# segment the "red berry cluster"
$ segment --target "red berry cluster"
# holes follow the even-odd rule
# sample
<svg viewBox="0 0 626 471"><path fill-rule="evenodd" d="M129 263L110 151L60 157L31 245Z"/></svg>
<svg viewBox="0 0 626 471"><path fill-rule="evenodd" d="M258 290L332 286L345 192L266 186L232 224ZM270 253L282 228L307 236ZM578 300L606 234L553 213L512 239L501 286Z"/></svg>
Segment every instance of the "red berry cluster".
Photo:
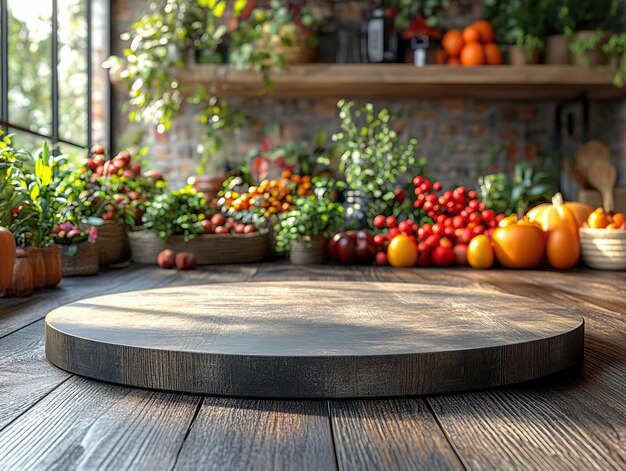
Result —
<svg viewBox="0 0 626 471"><path fill-rule="evenodd" d="M385 248L392 239L398 235L406 235L416 242L419 255L418 265L425 266L432 264L444 266L454 263L454 246L468 244L472 238L480 234L487 234L489 237L500 220L505 215L497 215L478 200L477 192L461 186L441 194L442 186L440 182L433 182L421 176L417 176L413 181L416 197L414 208L423 210L434 222L418 226L412 218L398 223L395 217L377 216L374 220L375 227L379 229L388 229L386 233L375 236L376 245Z"/></svg>

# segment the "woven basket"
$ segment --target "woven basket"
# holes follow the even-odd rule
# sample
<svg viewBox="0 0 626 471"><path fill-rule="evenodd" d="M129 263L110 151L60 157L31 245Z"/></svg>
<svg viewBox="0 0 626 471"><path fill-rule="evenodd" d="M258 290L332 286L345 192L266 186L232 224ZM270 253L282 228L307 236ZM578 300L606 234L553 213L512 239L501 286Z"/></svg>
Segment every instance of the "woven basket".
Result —
<svg viewBox="0 0 626 471"><path fill-rule="evenodd" d="M225 264L254 263L262 261L266 257L268 242L267 231L256 232L249 234L235 234L219 235L207 234L198 236L189 241L185 241L183 236L172 236L166 244L155 234L148 231L141 230L128 233L128 235L132 249L132 258L134 262L145 264L156 264L158 255L163 250L169 248L176 253L183 252L189 252L195 255L198 265L214 265Z"/></svg>
<svg viewBox="0 0 626 471"><path fill-rule="evenodd" d="M588 266L595 269L606 270L626 270L626 230L616 230L594 229L580 228L580 242L583 262Z"/></svg>
<svg viewBox="0 0 626 471"><path fill-rule="evenodd" d="M313 237L306 236L292 243L289 256L292 264L300 265L321 264L326 263L327 257L327 240L323 236Z"/></svg>
<svg viewBox="0 0 626 471"><path fill-rule="evenodd" d="M68 246L58 246L61 251L62 263L62 269L63 277L98 275L99 271L99 255L98 248L95 243L89 242L82 242L77 245L78 249L76 253L72 256L68 255Z"/></svg>
<svg viewBox="0 0 626 471"><path fill-rule="evenodd" d="M98 229L98 238L96 244L98 250L99 262L100 266L107 266L128 261L131 255L131 250L127 234L122 225L115 221L105 221Z"/></svg>

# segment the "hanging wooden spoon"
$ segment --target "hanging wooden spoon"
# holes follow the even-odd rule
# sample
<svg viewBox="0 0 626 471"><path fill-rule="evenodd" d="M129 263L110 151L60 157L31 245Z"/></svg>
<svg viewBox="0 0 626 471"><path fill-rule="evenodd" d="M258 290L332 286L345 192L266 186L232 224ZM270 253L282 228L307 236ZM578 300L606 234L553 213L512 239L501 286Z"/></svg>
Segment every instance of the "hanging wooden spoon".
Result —
<svg viewBox="0 0 626 471"><path fill-rule="evenodd" d="M614 211L614 191L617 175L616 168L609 162L598 160L593 162L589 165L587 177L591 185L601 193L603 201L604 210L608 213Z"/></svg>

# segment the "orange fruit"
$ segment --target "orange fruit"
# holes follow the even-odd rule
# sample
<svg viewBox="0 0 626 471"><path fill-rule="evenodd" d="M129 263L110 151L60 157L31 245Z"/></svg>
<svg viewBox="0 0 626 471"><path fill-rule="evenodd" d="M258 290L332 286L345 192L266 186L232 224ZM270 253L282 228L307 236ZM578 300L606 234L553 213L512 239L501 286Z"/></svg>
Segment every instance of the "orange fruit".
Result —
<svg viewBox="0 0 626 471"><path fill-rule="evenodd" d="M489 22L485 20L480 20L476 22L471 26L478 31L479 35L479 40L484 44L490 43L494 41L494 32L493 28Z"/></svg>
<svg viewBox="0 0 626 471"><path fill-rule="evenodd" d="M626 223L626 218L624 214L620 213L614 213L613 216L613 223L614 223L618 226L620 226L624 224L625 221Z"/></svg>
<svg viewBox="0 0 626 471"><path fill-rule="evenodd" d="M463 38L463 34L458 30L449 30L444 36L442 40L442 46L448 57L458 57L463 47L464 43Z"/></svg>
<svg viewBox="0 0 626 471"><path fill-rule="evenodd" d="M461 52L460 59L462 65L467 66L476 66L481 65L485 63L485 55L483 47L480 43L476 42L470 42L464 46Z"/></svg>
<svg viewBox="0 0 626 471"><path fill-rule="evenodd" d="M461 64L460 60L456 57L449 57L446 62L447 65L459 65Z"/></svg>
<svg viewBox="0 0 626 471"><path fill-rule="evenodd" d="M500 49L498 45L492 42L491 42L484 45L485 60L487 64L492 65L499 65L503 62L502 58L502 54Z"/></svg>
<svg viewBox="0 0 626 471"><path fill-rule="evenodd" d="M465 43L480 42L481 38L479 30L475 27L473 26L469 26L464 29L464 30L462 34L462 38Z"/></svg>
<svg viewBox="0 0 626 471"><path fill-rule="evenodd" d="M606 214L602 208L598 208L590 214L587 222L590 228L595 229L603 229L607 227L611 222L608 215Z"/></svg>
<svg viewBox="0 0 626 471"><path fill-rule="evenodd" d="M417 263L418 255L418 251L416 246L412 239L404 235L398 235L391 240L387 252L389 264L394 267L412 267Z"/></svg>
<svg viewBox="0 0 626 471"><path fill-rule="evenodd" d="M478 235L470 241L467 252L467 259L470 266L477 269L488 269L492 267L494 263L494 253L490 238L484 235Z"/></svg>

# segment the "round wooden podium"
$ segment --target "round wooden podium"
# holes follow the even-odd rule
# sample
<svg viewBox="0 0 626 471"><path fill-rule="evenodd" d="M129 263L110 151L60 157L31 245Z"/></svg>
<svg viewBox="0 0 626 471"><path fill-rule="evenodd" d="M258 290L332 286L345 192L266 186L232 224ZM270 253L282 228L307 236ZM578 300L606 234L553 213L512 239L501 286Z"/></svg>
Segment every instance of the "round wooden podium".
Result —
<svg viewBox="0 0 626 471"><path fill-rule="evenodd" d="M63 369L87 377L132 386L201 394L253 397L295 398L343 398L399 396L450 392L505 385L545 376L579 363L583 357L584 321L559 306L494 291L398 283L308 281L304 282L266 282L189 286L125 293L87 299L57 309L46 316L46 355L50 362Z"/></svg>

